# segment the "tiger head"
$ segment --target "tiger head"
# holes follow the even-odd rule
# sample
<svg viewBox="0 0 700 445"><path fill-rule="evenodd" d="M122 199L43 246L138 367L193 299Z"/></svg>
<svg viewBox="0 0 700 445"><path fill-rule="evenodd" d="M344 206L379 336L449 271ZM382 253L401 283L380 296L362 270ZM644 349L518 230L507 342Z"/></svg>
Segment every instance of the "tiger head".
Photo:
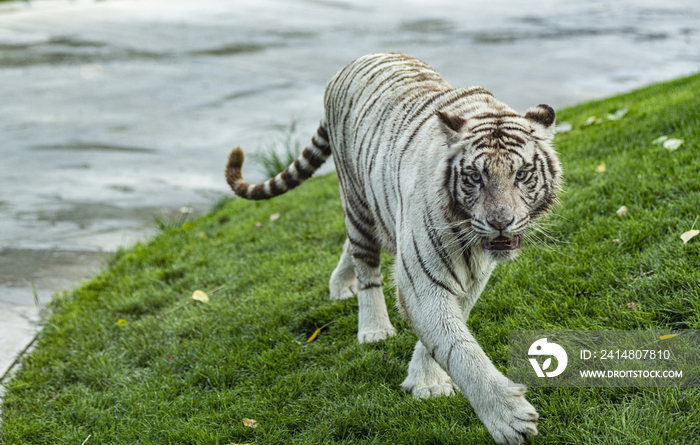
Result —
<svg viewBox="0 0 700 445"><path fill-rule="evenodd" d="M450 154L444 166L443 190L447 192L448 217L455 222L462 221L468 245L481 246L486 254L499 261L515 258L521 246L522 238L534 221L549 210L556 201L561 182L561 165L551 145L554 131L555 111L547 105L539 105L529 109L523 117L506 107L463 118L448 112L437 112L442 129L446 136Z"/></svg>

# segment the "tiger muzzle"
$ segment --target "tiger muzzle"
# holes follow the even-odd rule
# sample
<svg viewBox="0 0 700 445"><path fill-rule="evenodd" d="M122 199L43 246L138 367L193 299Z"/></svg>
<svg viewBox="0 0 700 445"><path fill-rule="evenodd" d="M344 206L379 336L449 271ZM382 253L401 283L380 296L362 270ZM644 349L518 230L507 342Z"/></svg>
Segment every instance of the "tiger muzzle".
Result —
<svg viewBox="0 0 700 445"><path fill-rule="evenodd" d="M482 243L484 250L514 250L519 248L521 244L521 240L519 236L508 238L504 236L499 236L493 239L484 239Z"/></svg>

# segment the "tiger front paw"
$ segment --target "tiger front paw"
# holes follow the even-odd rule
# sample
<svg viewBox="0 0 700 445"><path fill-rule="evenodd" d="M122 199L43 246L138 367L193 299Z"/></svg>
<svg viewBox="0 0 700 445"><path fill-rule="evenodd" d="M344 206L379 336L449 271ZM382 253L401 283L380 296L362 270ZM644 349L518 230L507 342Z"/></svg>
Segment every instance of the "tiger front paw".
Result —
<svg viewBox="0 0 700 445"><path fill-rule="evenodd" d="M362 330L358 332L358 339L359 343L369 343L382 341L389 337L394 336L396 332L395 328L390 324L389 325L380 329L376 330Z"/></svg>
<svg viewBox="0 0 700 445"><path fill-rule="evenodd" d="M535 409L524 397L526 388L520 387L508 387L503 389L500 400L484 413L478 413L482 421L497 443L511 445L522 445L531 437L537 434L537 420L539 416Z"/></svg>

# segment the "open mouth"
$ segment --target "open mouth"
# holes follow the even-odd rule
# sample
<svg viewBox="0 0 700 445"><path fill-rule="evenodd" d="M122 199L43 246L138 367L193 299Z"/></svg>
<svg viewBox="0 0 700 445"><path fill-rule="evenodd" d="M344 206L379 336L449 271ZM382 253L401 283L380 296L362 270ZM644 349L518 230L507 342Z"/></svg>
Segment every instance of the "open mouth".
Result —
<svg viewBox="0 0 700 445"><path fill-rule="evenodd" d="M503 236L500 236L491 240L487 239L483 240L483 248L486 250L514 250L520 247L520 237L518 236L511 238L507 238Z"/></svg>

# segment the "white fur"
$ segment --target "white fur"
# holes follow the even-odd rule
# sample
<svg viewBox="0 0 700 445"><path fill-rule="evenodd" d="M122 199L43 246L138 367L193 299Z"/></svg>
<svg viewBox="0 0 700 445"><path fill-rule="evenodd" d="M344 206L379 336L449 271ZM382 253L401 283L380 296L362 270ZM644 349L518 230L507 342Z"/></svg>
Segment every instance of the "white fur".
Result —
<svg viewBox="0 0 700 445"><path fill-rule="evenodd" d="M470 144L471 130L490 125L481 116L485 113L503 113L529 138L529 130L541 139L530 140L521 152L529 160L536 151L555 156L549 144L550 129L523 117L481 89L454 89L422 62L395 54L380 54L359 58L331 79L326 94L326 114L321 125L328 129L333 155L341 184L358 184L360 189L340 187L349 238L376 243L396 255L394 275L397 289L397 306L419 337L402 388L417 398L455 394L455 388L467 398L497 443L518 444L537 433L537 412L525 399L525 388L516 386L496 369L467 328L466 320L499 260L514 258L515 252L485 251L479 242L472 242L466 256L464 243L448 229L456 221L445 213L452 198L445 189L446 173L456 158L471 162L484 162ZM331 299L345 299L357 293L359 305L358 339L361 343L379 341L395 334L382 293L380 267L370 267L353 256L368 250L346 241L341 258L330 279ZM489 228L487 220L528 222L529 210L545 201L542 196L535 196L527 203L517 197L524 195L523 186L512 180L511 166L491 171L467 221L481 239L493 239L500 233ZM452 131L436 115L437 110L467 121L463 131ZM558 161L554 158L553 171L542 176L555 190L559 188L560 172ZM374 221L374 225L361 230L352 224L348 212ZM431 95L438 97L433 108L418 106ZM523 231L516 227L502 232L504 236L517 236ZM436 237L444 248L442 257L435 252ZM346 97L346 103L338 103L337 97ZM394 78L402 78L387 89ZM411 115L418 108L423 114ZM429 217L433 227L425 223ZM384 95L377 100L377 91ZM372 231L370 241L366 233Z"/></svg>

